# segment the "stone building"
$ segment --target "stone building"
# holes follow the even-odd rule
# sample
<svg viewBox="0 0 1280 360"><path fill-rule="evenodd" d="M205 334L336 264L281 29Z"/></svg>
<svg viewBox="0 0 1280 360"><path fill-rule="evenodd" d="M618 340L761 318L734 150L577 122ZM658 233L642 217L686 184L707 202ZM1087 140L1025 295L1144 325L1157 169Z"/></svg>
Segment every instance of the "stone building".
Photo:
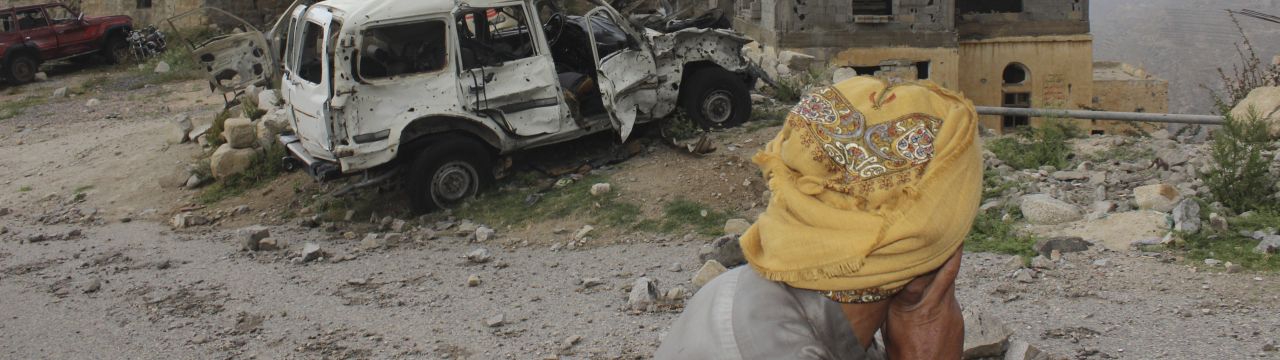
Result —
<svg viewBox="0 0 1280 360"><path fill-rule="evenodd" d="M203 7L215 7L231 13L257 26L269 25L292 4L293 0L63 0L63 2L81 9L85 14L93 16L112 15L129 15L139 24L151 24L160 25L164 20L187 11ZM15 6L44 3L57 0L0 0L0 4ZM193 24L180 24L184 26Z"/></svg>
<svg viewBox="0 0 1280 360"><path fill-rule="evenodd" d="M1143 70L1127 64L1115 62L1095 62L1093 67L1094 71L1094 83L1091 109L1109 111L1163 113L1168 112L1169 82L1149 74ZM1160 128L1157 124L1110 121L1092 121L1091 128L1094 133L1121 134L1132 132L1151 132Z"/></svg>
<svg viewBox="0 0 1280 360"><path fill-rule="evenodd" d="M917 79L929 79L945 87L961 91L978 105L993 106L1079 109L1093 107L1094 89L1093 54L1087 0L811 0L805 1L761 0L737 0L733 10L735 28L756 39L760 45L759 61L768 70L780 70L779 54L786 63L788 51L811 55L837 74L886 75ZM1043 120L1021 117L983 116L983 127L1001 132L1020 126L1034 125Z"/></svg>

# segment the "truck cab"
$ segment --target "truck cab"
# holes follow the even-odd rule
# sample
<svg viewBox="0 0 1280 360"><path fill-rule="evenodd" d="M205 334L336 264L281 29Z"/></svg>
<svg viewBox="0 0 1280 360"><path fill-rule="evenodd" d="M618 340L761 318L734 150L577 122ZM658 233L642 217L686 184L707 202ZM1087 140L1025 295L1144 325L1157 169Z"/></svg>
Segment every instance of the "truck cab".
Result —
<svg viewBox="0 0 1280 360"><path fill-rule="evenodd" d="M425 211L451 207L471 197L493 179L495 160L501 155L571 140L593 133L611 131L625 142L635 125L665 118L681 106L706 127L729 127L743 122L750 114L749 88L755 80L739 50L749 40L725 29L686 29L668 34L636 26L606 3L581 16L547 12L530 0L483 0L464 3L443 0L401 1L334 0L296 6L278 24L280 69L280 93L294 132L280 137L291 153L318 180L389 168L399 169L415 209Z"/></svg>

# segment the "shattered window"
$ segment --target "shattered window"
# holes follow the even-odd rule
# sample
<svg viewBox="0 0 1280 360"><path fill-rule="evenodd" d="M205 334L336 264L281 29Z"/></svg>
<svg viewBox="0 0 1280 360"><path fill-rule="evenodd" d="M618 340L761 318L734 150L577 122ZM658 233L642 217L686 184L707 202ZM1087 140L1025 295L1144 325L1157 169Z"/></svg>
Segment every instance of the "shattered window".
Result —
<svg viewBox="0 0 1280 360"><path fill-rule="evenodd" d="M500 65L505 62L534 56L534 46L524 9L520 6L509 6L500 8L476 9L460 14L457 20L460 53L464 70L480 67Z"/></svg>
<svg viewBox="0 0 1280 360"><path fill-rule="evenodd" d="M318 84L322 81L323 57L323 42L324 30L321 25L311 22L307 22L306 27L301 35L304 40L299 63L298 74L301 78L309 82Z"/></svg>
<svg viewBox="0 0 1280 360"><path fill-rule="evenodd" d="M21 11L17 13L18 20L17 21L20 29L27 30L48 26L49 25L44 13L41 9L32 9L30 10Z"/></svg>
<svg viewBox="0 0 1280 360"><path fill-rule="evenodd" d="M446 62L445 21L435 20L374 28L364 31L360 54L359 73L363 79L374 79L429 72L444 69Z"/></svg>
<svg viewBox="0 0 1280 360"><path fill-rule="evenodd" d="M1018 13L1023 11L1023 5L1021 0L972 0L968 1L957 1L956 5L958 13L962 14L983 13Z"/></svg>
<svg viewBox="0 0 1280 360"><path fill-rule="evenodd" d="M75 19L75 17L66 7L60 6L54 6L46 9L49 17L54 23L62 23L71 21Z"/></svg>

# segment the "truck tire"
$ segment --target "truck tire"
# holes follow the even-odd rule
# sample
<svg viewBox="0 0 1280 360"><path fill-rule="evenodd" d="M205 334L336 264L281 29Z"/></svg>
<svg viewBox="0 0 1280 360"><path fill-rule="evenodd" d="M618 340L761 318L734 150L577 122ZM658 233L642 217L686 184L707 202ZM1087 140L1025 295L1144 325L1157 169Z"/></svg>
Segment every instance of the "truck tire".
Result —
<svg viewBox="0 0 1280 360"><path fill-rule="evenodd" d="M39 70L39 62L37 58L30 54L18 54L11 58L5 68L5 77L12 83L16 85L29 83L34 80L36 74Z"/></svg>
<svg viewBox="0 0 1280 360"><path fill-rule="evenodd" d="M446 137L435 137L425 141L430 141L408 165L404 187L409 195L413 210L421 213L453 208L470 199L493 181L492 160L488 150L481 144L464 136L455 135Z"/></svg>
<svg viewBox="0 0 1280 360"><path fill-rule="evenodd" d="M750 94L746 84L740 77L720 67L706 67L688 75L683 82L680 98L680 106L691 119L703 129L721 129L739 126L749 118L752 110Z"/></svg>
<svg viewBox="0 0 1280 360"><path fill-rule="evenodd" d="M118 64L127 61L130 55L130 49L127 40L122 32L115 32L109 36L101 53L107 64Z"/></svg>

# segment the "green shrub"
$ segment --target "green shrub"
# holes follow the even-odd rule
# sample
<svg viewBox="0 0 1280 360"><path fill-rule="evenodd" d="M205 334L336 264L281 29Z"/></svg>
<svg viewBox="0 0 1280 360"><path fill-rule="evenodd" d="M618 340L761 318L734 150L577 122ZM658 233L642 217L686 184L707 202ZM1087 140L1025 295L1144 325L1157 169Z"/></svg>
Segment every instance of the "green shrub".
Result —
<svg viewBox="0 0 1280 360"><path fill-rule="evenodd" d="M995 210L980 212L974 220L972 228L965 241L965 250L973 252L988 252L1032 257L1036 255L1033 246L1038 239L1033 236L1025 235L1018 232L1011 223L1004 222L1001 218L1000 212Z"/></svg>
<svg viewBox="0 0 1280 360"><path fill-rule="evenodd" d="M230 176L207 187L198 197L198 201L204 204L210 204L218 202L224 199L242 194L247 191L264 185L281 175L283 171L279 160L286 156L286 151L283 145L272 142L264 151L255 158L248 169L241 173Z"/></svg>
<svg viewBox="0 0 1280 360"><path fill-rule="evenodd" d="M226 142L222 135L224 129L225 121L231 117L230 111L224 110L217 115L211 123L211 127L206 132L206 137L212 148L217 148Z"/></svg>
<svg viewBox="0 0 1280 360"><path fill-rule="evenodd" d="M1224 111L1226 122L1214 135L1211 143L1210 154L1213 163L1210 170L1200 175L1214 199L1238 213L1253 210L1267 210L1275 207L1272 197L1275 191L1275 177L1270 173L1268 160L1263 155L1269 142L1266 123L1259 120L1257 114L1252 112L1248 119L1237 119L1230 115L1230 111Z"/></svg>
<svg viewBox="0 0 1280 360"><path fill-rule="evenodd" d="M1079 137L1081 133L1079 129L1065 120L1048 119L1040 126L1032 128L1021 129L1015 137L1005 137L988 141L986 145L997 157L1012 167L1019 169L1032 169L1047 165L1060 169L1068 168L1070 164L1071 149L1067 141L1072 138Z"/></svg>

